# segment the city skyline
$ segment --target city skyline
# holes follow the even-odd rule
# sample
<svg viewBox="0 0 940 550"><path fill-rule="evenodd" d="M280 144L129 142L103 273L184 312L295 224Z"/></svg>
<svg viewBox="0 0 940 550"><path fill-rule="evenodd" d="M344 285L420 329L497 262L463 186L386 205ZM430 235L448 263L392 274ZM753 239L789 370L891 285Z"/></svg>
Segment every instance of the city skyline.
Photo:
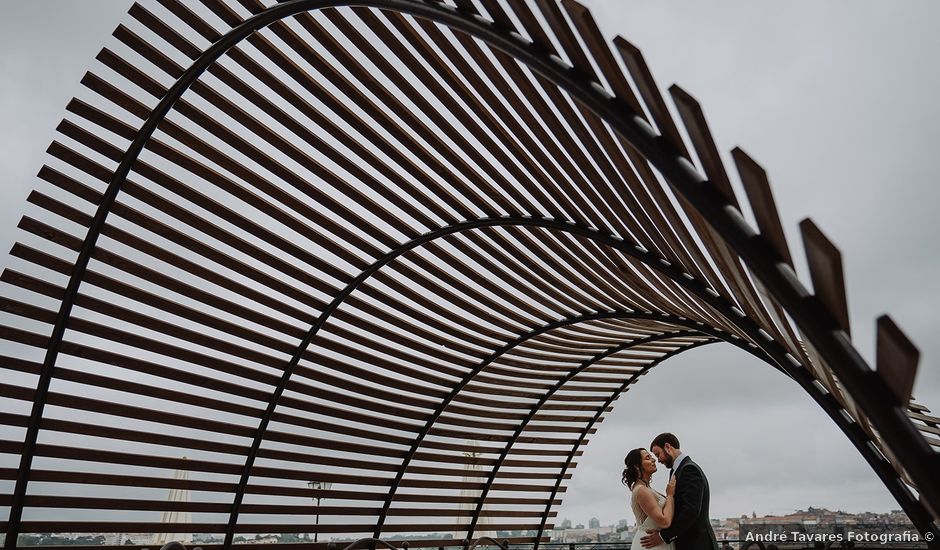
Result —
<svg viewBox="0 0 940 550"><path fill-rule="evenodd" d="M810 506L805 509L794 510L792 514L757 516L755 512L733 517L711 519L718 540L741 540L741 526L746 526L751 533L756 529L779 529L784 526L792 527L803 524L811 526L816 532L824 532L829 528L839 525L863 524L868 525L882 524L891 528L905 528L909 523L900 509L882 513L873 512L854 514ZM604 525L595 524L596 518L588 519L589 527L573 522L568 518L561 518L556 528L550 533L552 542L574 542L577 537L604 537L624 540L624 534L632 536L636 525L625 519L620 519L615 523ZM117 540L131 540L140 545L146 545L152 534L100 533L83 534L69 533L53 533L51 537L31 537L45 544L50 543L63 544L64 540L74 539L105 540L108 545ZM299 542L312 540L308 534L260 533L254 536L238 537L235 542ZM205 534L193 533L188 535L192 542L212 543L220 541L218 537ZM415 539L431 540L452 537L454 533L430 533ZM489 535L495 538L514 536L519 532L502 531ZM342 536L331 536L327 540L341 542L351 541L356 539ZM830 524L825 523L828 517Z"/></svg>
<svg viewBox="0 0 940 550"><path fill-rule="evenodd" d="M724 517L713 517L709 519L714 521L731 519L754 518L769 518L784 517L795 514L803 514L815 512L825 512L837 514L842 514L854 516L875 515L884 515L903 514L902 510L896 509L881 511L870 510L862 512L847 512L843 510L830 510L823 507L807 506L808 507L782 511L783 513L760 513L756 510L741 514ZM591 520L583 521L566 517L560 517L556 523L556 529L567 521L574 529L578 525L587 525ZM603 527L618 526L625 521L630 525L635 525L635 520L625 517L609 523L600 523ZM581 527L589 529L591 527Z"/></svg>

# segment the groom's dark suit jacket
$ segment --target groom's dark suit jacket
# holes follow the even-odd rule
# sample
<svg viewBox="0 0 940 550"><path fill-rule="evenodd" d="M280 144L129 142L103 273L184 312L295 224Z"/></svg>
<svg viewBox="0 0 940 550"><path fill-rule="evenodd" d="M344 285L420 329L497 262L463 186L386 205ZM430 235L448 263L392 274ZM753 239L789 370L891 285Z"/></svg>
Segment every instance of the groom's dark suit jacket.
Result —
<svg viewBox="0 0 940 550"><path fill-rule="evenodd" d="M675 542L676 550L718 550L718 544L709 520L709 500L710 496L708 482L701 468L686 455L674 473L676 477L675 506L674 517L670 527L660 531L665 542Z"/></svg>

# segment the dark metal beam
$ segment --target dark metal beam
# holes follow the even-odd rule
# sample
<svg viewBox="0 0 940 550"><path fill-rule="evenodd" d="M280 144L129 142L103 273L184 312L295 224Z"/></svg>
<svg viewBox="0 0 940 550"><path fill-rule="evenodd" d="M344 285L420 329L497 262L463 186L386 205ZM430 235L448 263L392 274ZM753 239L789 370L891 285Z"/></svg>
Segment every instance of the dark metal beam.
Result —
<svg viewBox="0 0 940 550"><path fill-rule="evenodd" d="M717 342L719 340L704 340L681 348L665 354L651 363L640 372L636 373L623 383L617 391L613 392L607 400L598 410L590 422L586 425L577 441L573 446L560 472L550 496L541 520L539 529L535 537L534 550L538 550L541 538L551 510L552 503L557 495L565 474L580 447L594 425L603 414L604 410L611 405L618 396L630 385L642 375L662 362L683 352L692 349Z"/></svg>
<svg viewBox="0 0 940 550"><path fill-rule="evenodd" d="M228 549L234 538L234 531L248 481L265 433L280 399L296 366L320 329L346 298L366 280L386 265L407 252L436 239L449 235L486 227L516 226L521 227L539 227L581 236L611 247L667 275L680 285L685 286L702 295L709 296L703 284L686 278L681 271L651 252L612 235L605 235L590 227L568 222L543 218L509 216L466 221L434 230L402 244L375 261L344 288L321 313L295 351L270 399L247 456L242 475L238 484L223 545ZM475 374L477 370L469 372L434 414L417 440L421 441L446 406ZM647 318L670 322L673 317L665 314L646 313ZM393 484L396 489L406 466L417 447L414 446ZM679 318L675 318L680 325L687 324L702 329L705 325ZM718 311L730 311L730 306L719 300ZM384 518L391 501L387 501L380 516ZM382 523L377 523L375 538L379 538ZM729 341L734 341L735 337L725 334ZM751 351L761 357L756 348ZM741 342L746 349L751 347Z"/></svg>
<svg viewBox="0 0 940 550"><path fill-rule="evenodd" d="M434 424L452 401L472 380L475 376L489 365L528 340L555 329L574 324L601 319L642 319L669 322L660 315L639 312L613 311L583 315L562 319L536 328L508 342L493 352L469 372L465 376L453 389L437 408L419 433L397 472L376 523L374 537L378 538L381 534L388 512L403 478L415 454ZM474 518L473 524L477 523ZM470 534L466 537L471 538Z"/></svg>
<svg viewBox="0 0 940 550"><path fill-rule="evenodd" d="M476 368L469 372L466 378L440 406L424 428L406 457L393 483L376 525L375 537L380 536L388 510L403 476L414 454L433 424L446 407L470 380L487 365L526 341L534 337L559 327L591 320L604 319L645 319L658 321L688 328L694 331L710 335L733 344L763 360L768 361L759 351L721 330L676 316L636 312L600 312L561 320L538 328L509 342L491 354ZM514 434L500 458L481 495L481 503L490 487L497 471L512 445L521 433L521 429ZM533 410L524 420L522 426L526 425L549 396L557 390L556 386ZM468 538L472 536L472 526L477 523L477 517L482 507L480 503L474 516ZM669 337L675 337L675 334L670 334Z"/></svg>
<svg viewBox="0 0 940 550"><path fill-rule="evenodd" d="M471 539L484 506L486 498L502 465L514 444L521 435L527 425L549 399L567 383L579 374L598 362L617 353L653 342L659 342L675 338L693 336L701 336L701 332L686 330L652 335L621 343L595 355L584 361L577 367L563 377L545 393L525 417L513 434L498 458L488 477L480 494L475 511L468 528L466 538ZM609 402L598 409L598 413L602 415ZM723 341L721 337L708 341ZM559 481L563 478L564 472L559 475ZM636 373L628 379L635 380ZM645 367L641 372L649 370ZM624 390L620 389L617 394ZM595 416L595 420L600 416ZM553 495L549 500L553 500Z"/></svg>
<svg viewBox="0 0 940 550"><path fill-rule="evenodd" d="M477 508L467 535L468 538L472 537L473 529L477 522L487 494L501 466L512 446L521 434L527 424L550 396L560 389L560 387L578 373L597 361L618 351L623 351L624 347L640 343L635 341L619 345L604 352L587 361L581 366L556 384L546 395L530 412L521 424L519 428L510 439L487 480L485 487L481 493ZM694 325L697 331L710 335L719 340L731 343L755 355L772 366L777 367L773 361L768 360L767 356L755 352L753 348L731 338L729 334L711 327ZM683 320L676 319L669 322L682 326L692 326L693 324ZM675 337L681 333L665 334L662 336ZM559 483L562 478L564 471L559 478ZM623 391L621 388L616 395ZM648 368L641 371L646 372Z"/></svg>
<svg viewBox="0 0 940 550"><path fill-rule="evenodd" d="M924 508L899 477L889 462L871 446L868 437L859 425L842 414L843 410L841 406L831 394L822 390L808 370L790 365L788 369L795 380L831 418L869 464L891 493L914 524L922 534L932 533L934 538L927 546L932 550L937 550L939 531ZM556 486L549 499L549 503L554 499L565 474L578 449L601 413L634 379L663 361L669 356L664 356L626 382L618 392L614 393L583 432L578 441L574 446L556 482ZM551 508L550 503L545 509L535 544L537 550Z"/></svg>

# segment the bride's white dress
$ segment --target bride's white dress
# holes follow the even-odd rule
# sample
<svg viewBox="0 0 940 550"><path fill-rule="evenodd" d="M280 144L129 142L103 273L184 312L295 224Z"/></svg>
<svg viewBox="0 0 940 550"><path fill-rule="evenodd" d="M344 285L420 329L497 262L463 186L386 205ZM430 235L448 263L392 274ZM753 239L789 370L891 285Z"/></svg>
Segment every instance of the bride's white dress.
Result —
<svg viewBox="0 0 940 550"><path fill-rule="evenodd" d="M636 492L631 493L631 505L637 521L637 530L633 538L631 546L631 550L644 550L642 545L640 539L647 535L646 530L659 530L660 528L655 524L651 518L647 517L636 501ZM647 550L675 550L675 543L665 543ZM655 491L659 508L661 509L665 504L665 496Z"/></svg>

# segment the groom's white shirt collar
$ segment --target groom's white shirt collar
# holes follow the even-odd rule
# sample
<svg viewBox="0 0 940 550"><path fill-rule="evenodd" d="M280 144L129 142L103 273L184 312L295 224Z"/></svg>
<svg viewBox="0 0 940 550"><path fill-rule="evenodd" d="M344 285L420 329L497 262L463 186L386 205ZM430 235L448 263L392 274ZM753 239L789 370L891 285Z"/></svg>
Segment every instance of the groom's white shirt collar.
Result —
<svg viewBox="0 0 940 550"><path fill-rule="evenodd" d="M674 471L678 469L681 462L688 456L683 453L679 453L681 454L674 460L674 462L672 470Z"/></svg>

